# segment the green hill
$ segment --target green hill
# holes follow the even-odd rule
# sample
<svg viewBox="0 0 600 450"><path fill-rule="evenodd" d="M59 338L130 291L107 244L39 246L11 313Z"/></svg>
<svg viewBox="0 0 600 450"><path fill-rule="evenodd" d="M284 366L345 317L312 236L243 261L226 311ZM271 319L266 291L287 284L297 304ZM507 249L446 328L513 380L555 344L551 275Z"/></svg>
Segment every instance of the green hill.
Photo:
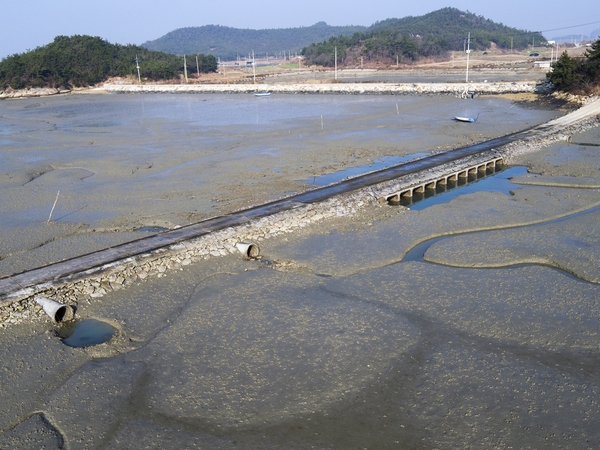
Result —
<svg viewBox="0 0 600 450"><path fill-rule="evenodd" d="M26 87L75 87L92 85L105 80L110 77L133 75L137 76L136 57L138 58L141 77L153 80L176 78L183 70L183 59L174 55L153 51L139 46L112 44L98 37L76 35L71 37L59 36L50 44L25 53L12 55L0 61L0 88L5 89L9 86L14 89L20 89ZM201 72L217 71L216 59L210 55L199 55Z"/></svg>
<svg viewBox="0 0 600 450"><path fill-rule="evenodd" d="M244 56L254 51L256 55L275 55L284 51L300 52L303 47L315 42L326 40L333 36L345 36L366 30L366 27L358 26L329 26L324 21L311 26L295 28L254 30L250 29L240 29L215 25L183 28L175 30L156 40L146 42L141 45L148 49L181 55L185 54L210 53L224 60L235 60L237 55Z"/></svg>
<svg viewBox="0 0 600 450"><path fill-rule="evenodd" d="M357 64L362 56L365 61L377 60L383 63L395 62L397 56L403 60L415 60L422 57L444 56L447 52L463 50L468 33L471 35L470 48L474 50L487 50L494 44L500 49L523 49L533 42L537 45L546 43L545 39L540 33L523 31L500 24L468 12L464 12L454 8L445 8L417 17L410 16L400 19L389 19L376 23L363 32L349 36L341 36L307 46L302 50L302 54L306 59L306 63L330 66L334 64L334 48L337 47L339 61L345 60L346 64Z"/></svg>

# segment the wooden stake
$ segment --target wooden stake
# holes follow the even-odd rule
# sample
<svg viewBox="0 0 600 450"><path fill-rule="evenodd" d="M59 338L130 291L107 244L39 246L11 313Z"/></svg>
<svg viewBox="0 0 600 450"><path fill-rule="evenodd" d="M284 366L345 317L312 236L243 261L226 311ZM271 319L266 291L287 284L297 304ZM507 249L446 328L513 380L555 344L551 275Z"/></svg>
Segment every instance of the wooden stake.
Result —
<svg viewBox="0 0 600 450"><path fill-rule="evenodd" d="M47 221L48 224L51 220L52 215L58 200L60 191L58 191L57 194L56 198L51 210L49 217Z"/></svg>

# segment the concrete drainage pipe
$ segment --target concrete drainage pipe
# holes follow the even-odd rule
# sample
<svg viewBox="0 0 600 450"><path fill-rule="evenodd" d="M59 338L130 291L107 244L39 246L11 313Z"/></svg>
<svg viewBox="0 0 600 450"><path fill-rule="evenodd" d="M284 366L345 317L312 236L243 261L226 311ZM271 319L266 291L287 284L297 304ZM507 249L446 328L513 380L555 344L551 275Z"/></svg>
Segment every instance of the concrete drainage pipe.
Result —
<svg viewBox="0 0 600 450"><path fill-rule="evenodd" d="M64 322L72 320L74 316L74 312L73 308L69 305L65 305L45 297L40 297L35 300L53 320L58 323Z"/></svg>
<svg viewBox="0 0 600 450"><path fill-rule="evenodd" d="M260 253L260 250L257 244L253 243L243 243L241 242L236 244L236 248L241 252L245 259L254 259L258 257Z"/></svg>

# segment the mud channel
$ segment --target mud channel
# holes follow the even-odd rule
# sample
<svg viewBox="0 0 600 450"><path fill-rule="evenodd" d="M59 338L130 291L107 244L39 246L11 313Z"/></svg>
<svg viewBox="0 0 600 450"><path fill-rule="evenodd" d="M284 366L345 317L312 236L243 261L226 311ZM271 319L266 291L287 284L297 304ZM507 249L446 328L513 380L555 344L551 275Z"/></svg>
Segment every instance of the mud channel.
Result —
<svg viewBox="0 0 600 450"><path fill-rule="evenodd" d="M600 391L598 236L600 158L597 147L578 144L600 142L598 127L552 147L518 157L514 164L528 167L530 173L517 176L511 192L477 191L419 210L373 204L351 217L332 218L261 242L261 260L248 260L232 255L201 260L77 305L78 318L102 320L117 330L111 342L77 349L62 344L51 321L35 321L0 330L0 399L0 448L469 448L597 448L600 443ZM424 260L403 259L413 246L435 237L444 237L425 252ZM346 153L340 158L338 142L327 152L337 170L355 159ZM140 226L139 212L126 227ZM374 151L357 159L386 156ZM307 180L306 170L295 172L299 180ZM215 174L215 193L224 186ZM407 151L414 152L416 143L409 141ZM296 165L317 164L304 158Z"/></svg>

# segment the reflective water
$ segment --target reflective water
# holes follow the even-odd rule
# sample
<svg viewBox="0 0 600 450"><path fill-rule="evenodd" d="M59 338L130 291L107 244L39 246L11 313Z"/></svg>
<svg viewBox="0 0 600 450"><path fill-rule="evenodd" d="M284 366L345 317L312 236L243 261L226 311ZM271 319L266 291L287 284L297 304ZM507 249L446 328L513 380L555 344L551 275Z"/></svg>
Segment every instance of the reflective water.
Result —
<svg viewBox="0 0 600 450"><path fill-rule="evenodd" d="M94 319L87 319L79 321L73 321L66 324L58 330L58 334L64 344L71 347L79 348L92 346L107 342L112 338L116 331L112 326L107 323Z"/></svg>
<svg viewBox="0 0 600 450"><path fill-rule="evenodd" d="M513 184L510 179L515 176L525 175L528 172L526 166L516 166L503 170L499 169L493 170L488 170L485 174L481 173L474 176L471 175L467 178L459 178L456 182L448 181L447 186L437 185L436 189L428 189L423 193L414 193L412 198L403 198L400 203L401 205L408 206L413 210L421 210L433 205L438 204L446 203L459 196L472 193L485 191L490 192L498 192L506 195L510 195L510 191L517 188L522 188L526 186Z"/></svg>

